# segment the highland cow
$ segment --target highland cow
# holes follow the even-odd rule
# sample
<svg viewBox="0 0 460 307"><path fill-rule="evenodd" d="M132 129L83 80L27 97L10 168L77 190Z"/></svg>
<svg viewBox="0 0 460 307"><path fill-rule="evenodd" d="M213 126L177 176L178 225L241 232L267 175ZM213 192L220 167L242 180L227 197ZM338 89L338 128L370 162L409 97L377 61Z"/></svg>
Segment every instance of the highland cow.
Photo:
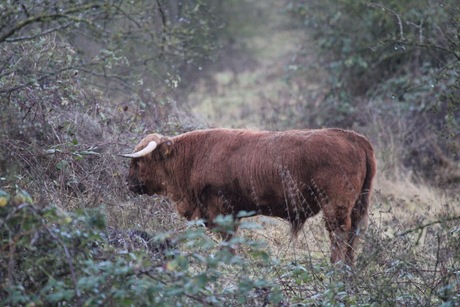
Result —
<svg viewBox="0 0 460 307"><path fill-rule="evenodd" d="M366 138L354 132L339 129L295 130L280 132L227 129L210 129L193 131L173 137L151 134L146 137L136 146L133 154L122 155L132 159L128 177L128 188L135 193L151 195L156 194L166 196L175 203L179 213L188 219L204 219L208 227L214 227L213 221L219 215L232 215L238 221L240 211L281 218L290 222L293 235L298 234L306 220L322 211L331 242L331 259L333 263L341 261L352 266L358 238L367 227L369 201L376 164L372 146ZM229 240L232 235L224 233L224 239Z"/></svg>

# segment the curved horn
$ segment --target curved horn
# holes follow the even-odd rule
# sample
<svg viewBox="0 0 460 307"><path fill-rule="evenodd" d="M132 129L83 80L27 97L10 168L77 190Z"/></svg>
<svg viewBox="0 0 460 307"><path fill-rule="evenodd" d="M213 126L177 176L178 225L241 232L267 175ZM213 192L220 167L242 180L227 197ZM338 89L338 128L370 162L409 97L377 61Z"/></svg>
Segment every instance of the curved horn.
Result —
<svg viewBox="0 0 460 307"><path fill-rule="evenodd" d="M121 154L120 156L128 158L137 158L142 157L150 153L157 147L157 143L155 141L151 141L145 148L137 152L130 154Z"/></svg>

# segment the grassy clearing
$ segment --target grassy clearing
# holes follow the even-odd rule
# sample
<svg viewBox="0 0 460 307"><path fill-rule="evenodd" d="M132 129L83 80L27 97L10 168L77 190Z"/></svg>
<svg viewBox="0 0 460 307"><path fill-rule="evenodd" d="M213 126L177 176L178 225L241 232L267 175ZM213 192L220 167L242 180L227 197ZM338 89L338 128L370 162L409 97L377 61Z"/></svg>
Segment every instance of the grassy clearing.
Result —
<svg viewBox="0 0 460 307"><path fill-rule="evenodd" d="M322 74L321 69L315 66L315 59L311 58L312 70L297 80L288 80L289 76L296 72L297 67L288 65L302 47L298 40L301 35L301 30L289 23L282 10L283 4L276 2L270 3L265 2L256 4L255 10L260 12L257 19L250 31L245 32L247 36L242 38L239 44L242 52L248 53L256 64L247 67L242 63L234 63L210 76L211 80L201 80L187 99L193 106L193 112L199 117L203 117L208 121L210 126L234 127L239 128L244 127L277 129L280 121L289 121L288 112L301 112L295 108L298 104L299 94L298 89L304 86L304 79L310 80L307 88L311 89L310 97L320 96L321 87L317 77ZM231 62L232 53L228 53L222 60ZM316 49L312 48L307 54L314 54ZM247 16L248 12L242 12L242 16Z"/></svg>

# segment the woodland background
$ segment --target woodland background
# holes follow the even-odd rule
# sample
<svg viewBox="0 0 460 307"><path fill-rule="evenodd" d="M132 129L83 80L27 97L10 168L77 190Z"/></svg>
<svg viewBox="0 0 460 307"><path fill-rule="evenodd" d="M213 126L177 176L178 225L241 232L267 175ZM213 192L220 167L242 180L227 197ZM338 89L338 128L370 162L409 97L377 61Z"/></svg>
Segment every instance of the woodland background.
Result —
<svg viewBox="0 0 460 307"><path fill-rule="evenodd" d="M432 305L452 306L460 304L460 9L456 0L424 1L312 0L284 1L138 0L19 1L9 0L0 2L0 300L6 305L239 305L402 305L409 306ZM353 129L367 136L376 148L378 167L369 228L355 269L329 265L328 239L320 216L308 221L299 239L290 241L288 226L280 220L261 217L248 219L232 243L240 246L238 255L230 255L220 246L227 244L198 224L182 221L166 198L135 196L126 189L125 178L129 164L117 154L130 152L141 138L151 132L173 135L206 127L232 127L276 130L330 127ZM221 216L218 227L229 227L232 220Z"/></svg>

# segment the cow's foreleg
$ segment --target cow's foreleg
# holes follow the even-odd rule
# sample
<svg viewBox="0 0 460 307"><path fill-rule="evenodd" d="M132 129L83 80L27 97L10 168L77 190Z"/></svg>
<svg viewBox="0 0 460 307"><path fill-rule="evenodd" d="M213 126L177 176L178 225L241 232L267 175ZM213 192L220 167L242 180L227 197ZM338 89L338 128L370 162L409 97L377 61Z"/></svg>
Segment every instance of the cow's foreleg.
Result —
<svg viewBox="0 0 460 307"><path fill-rule="evenodd" d="M235 248L229 244L224 244L230 242L233 237L236 233L239 223L240 219L236 217L236 213L233 212L233 208L227 200L226 198L219 194L217 195L211 195L204 201L203 205L204 211L203 215L205 216L206 226L215 233L221 236L223 242L225 242L222 246L233 254L235 254ZM226 215L230 213L233 217L233 220L231 224L227 224L226 220L223 224L216 223L216 218L220 215Z"/></svg>
<svg viewBox="0 0 460 307"><path fill-rule="evenodd" d="M213 230L213 232L218 234L221 238L223 243L220 249L229 251L231 254L235 255L236 253L236 247L229 243L231 240L236 234L237 229L239 220L235 220L233 225L234 226L230 228L224 227L217 225L213 222L208 224L207 227L208 227Z"/></svg>
<svg viewBox="0 0 460 307"><path fill-rule="evenodd" d="M327 231L328 229L331 242L331 262L334 263L343 262L348 265L352 265L352 260L347 256L349 251L349 243L352 226L350 212L351 211L348 206L341 205L337 205L330 208L332 210L324 210L324 215Z"/></svg>

